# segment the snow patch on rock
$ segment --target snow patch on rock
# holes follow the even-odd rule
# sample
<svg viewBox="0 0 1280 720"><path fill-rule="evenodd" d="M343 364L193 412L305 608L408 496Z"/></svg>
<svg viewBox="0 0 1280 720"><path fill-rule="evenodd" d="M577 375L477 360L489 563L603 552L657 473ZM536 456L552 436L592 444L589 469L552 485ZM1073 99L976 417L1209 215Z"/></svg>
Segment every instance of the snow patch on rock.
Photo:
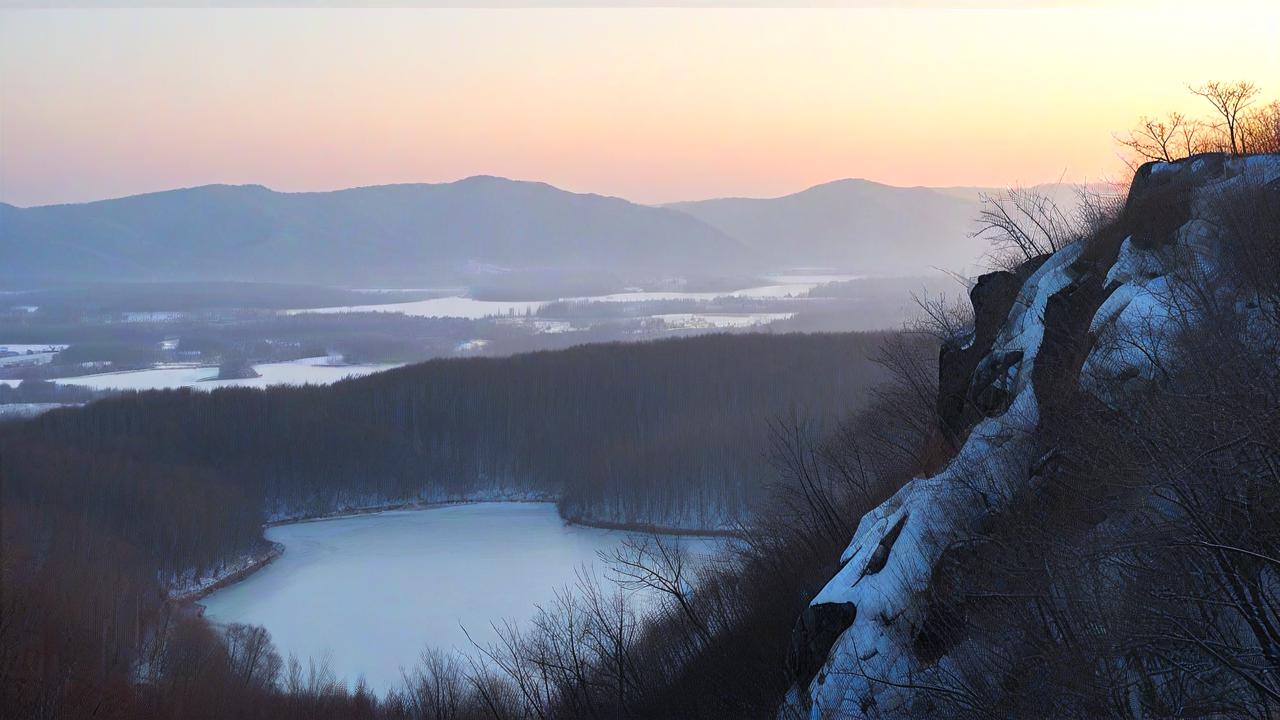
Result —
<svg viewBox="0 0 1280 720"><path fill-rule="evenodd" d="M933 477L917 478L862 518L841 559L842 567L809 605L852 604L853 620L831 647L825 663L807 686L791 688L781 717L898 717L910 710L913 683L928 682L930 674L946 672L946 656L930 666L915 655L913 645L925 619L927 604L921 600L937 562L949 544L965 539L986 518L1003 507L1033 473L1034 436L1040 417L1031 373L1045 337L1044 313L1050 298L1076 280L1084 242L1056 251L1024 284L980 369L1015 359L994 383L1014 399L1004 414L978 422L949 466ZM1081 387L1097 392L1099 378L1132 376L1155 380L1169 344L1188 318L1179 310L1178 296L1189 277L1211 277L1217 266L1213 225L1206 221L1217 198L1244 183L1274 184L1280 176L1280 155L1243 158L1198 158L1189 163L1161 163L1150 166L1148 176L1192 173L1191 220L1178 229L1170 246L1144 249L1126 237L1104 279L1106 297L1088 322L1094 342L1080 374Z"/></svg>

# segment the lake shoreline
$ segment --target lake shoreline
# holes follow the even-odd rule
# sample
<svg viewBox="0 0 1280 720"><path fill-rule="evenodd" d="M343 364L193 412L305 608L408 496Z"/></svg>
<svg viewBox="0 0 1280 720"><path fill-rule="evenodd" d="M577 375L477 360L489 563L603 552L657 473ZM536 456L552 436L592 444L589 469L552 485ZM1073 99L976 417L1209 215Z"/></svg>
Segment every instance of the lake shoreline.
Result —
<svg viewBox="0 0 1280 720"><path fill-rule="evenodd" d="M579 518L565 518L566 524L599 529L658 535L698 537L707 538L730 538L739 539L743 537L743 533L730 529L694 529L639 523L620 522Z"/></svg>
<svg viewBox="0 0 1280 720"><path fill-rule="evenodd" d="M316 514L311 514L265 522L262 528L267 528L288 525L358 517L396 511L414 511L435 509L447 507L489 503L556 503L557 499L550 495L543 498L496 498L450 500L423 502L419 501L408 501L358 508L351 508Z"/></svg>
<svg viewBox="0 0 1280 720"><path fill-rule="evenodd" d="M327 521L375 515L386 512L426 510L473 504L510 502L517 503L554 503L554 500L513 499L496 499L492 500L465 500L430 502L405 502L354 509L345 509L331 512L263 522L262 529L288 525ZM182 605L199 605L199 601L211 594L243 580L265 567L284 553L284 545L267 541L271 545L271 549L252 558L242 567L221 577L201 589L168 597L170 602ZM202 608L196 611L202 615Z"/></svg>
<svg viewBox="0 0 1280 720"><path fill-rule="evenodd" d="M281 526L355 518L399 511L421 511L468 505L506 503L556 504L556 499L549 496L545 499L517 498L472 499L426 502L409 501L354 509L343 509L330 512L269 521L262 524L263 529ZM679 536L703 538L743 538L742 532L726 529L690 529L642 523L631 523L579 518L563 518L564 524L603 530L670 536ZM286 549L279 543L267 541L272 546L269 550L254 557L242 567L217 579L201 589L169 597L170 602L181 605L194 605L198 614L204 614L199 601L216 592L246 579L281 556Z"/></svg>
<svg viewBox="0 0 1280 720"><path fill-rule="evenodd" d="M319 657L332 651L336 676L350 681L363 674L379 692L399 683L398 665L411 665L423 646L466 649L471 646L463 627L479 642L489 642L495 620L533 621L540 606L546 606L581 580L583 569L604 581L608 576L605 560L643 537L627 533L567 525L550 502L472 502L432 503L431 512L406 511L404 502L379 515L368 508L346 513L345 522L298 522L265 531L268 540L285 545L283 554L268 553L264 544L224 566L240 572L210 582L212 573L200 573L201 593L178 598L185 613L202 618L219 632L236 623L265 626L282 656ZM692 562L716 556L723 540L689 538L680 544ZM655 599L645 595L634 600L646 609ZM188 572L180 589L197 589Z"/></svg>
<svg viewBox="0 0 1280 720"><path fill-rule="evenodd" d="M284 545L268 541L270 548L265 551L254 556L243 567L222 576L200 589L174 596L170 596L169 601L180 606L194 606L198 615L203 615L203 606L199 605L200 600L217 591L226 588L247 578L277 559L284 553Z"/></svg>

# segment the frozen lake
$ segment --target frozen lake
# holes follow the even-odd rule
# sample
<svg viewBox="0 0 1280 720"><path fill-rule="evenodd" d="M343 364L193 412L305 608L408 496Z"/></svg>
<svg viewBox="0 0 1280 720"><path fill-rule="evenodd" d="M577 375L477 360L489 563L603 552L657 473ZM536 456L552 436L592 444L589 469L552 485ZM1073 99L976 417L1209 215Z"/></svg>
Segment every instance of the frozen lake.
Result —
<svg viewBox="0 0 1280 720"><path fill-rule="evenodd" d="M669 300L707 301L728 297L762 299L777 299L801 296L821 284L856 279L864 276L844 274L772 275L763 278L772 284L717 292L641 291L561 298L565 302L593 302L632 303ZM410 302L288 310L288 314L314 313L390 312L423 317L456 317L474 319L535 313L550 301L488 301L459 296L450 296Z"/></svg>
<svg viewBox="0 0 1280 720"><path fill-rule="evenodd" d="M546 303L542 301L488 301L459 296L452 296L409 302L288 310L288 314L318 313L322 314L373 312L389 312L421 317L456 317L470 319L481 319L486 317L520 315L537 312Z"/></svg>
<svg viewBox="0 0 1280 720"><path fill-rule="evenodd" d="M715 314L672 313L674 314L660 314L652 317L663 321L670 327L680 329L741 328L745 328L791 318L795 314L789 313L761 313Z"/></svg>
<svg viewBox="0 0 1280 720"><path fill-rule="evenodd" d="M261 375L256 378L214 380L219 372L218 367L190 365L163 366L149 369L105 373L54 379L54 383L87 387L97 390L148 390L186 387L208 390L224 387L251 387L262 388L277 385L329 384L350 377L360 376L400 366L394 364L330 365L327 357L315 357L284 362L256 364L253 368Z"/></svg>
<svg viewBox="0 0 1280 720"><path fill-rule="evenodd" d="M361 675L380 693L400 682L400 667L411 668L423 647L471 649L462 628L482 644L495 639L490 624L504 619L521 623L533 617L537 606L551 601L557 589L573 583L579 567L597 564L597 552L617 548L627 533L565 525L551 503L482 503L299 523L268 528L266 537L285 546L284 554L261 571L204 599L207 617L216 623L243 622L266 626L282 656L297 655L299 659L329 657L337 676L351 682ZM690 549L704 554L719 544L715 539L683 539Z"/></svg>

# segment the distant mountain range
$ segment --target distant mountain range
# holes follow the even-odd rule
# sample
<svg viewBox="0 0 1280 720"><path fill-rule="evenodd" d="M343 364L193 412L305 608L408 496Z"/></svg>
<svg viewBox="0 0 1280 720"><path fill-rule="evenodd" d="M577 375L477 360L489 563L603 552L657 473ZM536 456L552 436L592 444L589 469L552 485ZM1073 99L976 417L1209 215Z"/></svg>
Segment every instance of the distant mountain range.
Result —
<svg viewBox="0 0 1280 720"><path fill-rule="evenodd" d="M0 203L0 283L9 286L55 282L224 280L392 287L470 284L506 271L609 275L629 282L675 276L725 277L786 267L819 266L870 274L913 274L931 267L963 270L980 257L983 244L967 237L977 210L977 189L898 188L863 180L840 180L780 198L707 200L654 207L605 196L567 192L543 183L479 176L450 183L376 186L328 192L282 193L260 186L211 185L87 203L21 208Z"/></svg>
<svg viewBox="0 0 1280 720"><path fill-rule="evenodd" d="M976 195L968 198L942 190L921 187L903 188L850 178L822 184L791 195L767 199L727 198L668 205L699 219L746 244L756 259L773 264L801 264L833 267L862 273L884 275L917 274L931 266L959 270L972 264L981 256L986 243L968 237L979 205Z"/></svg>
<svg viewBox="0 0 1280 720"><path fill-rule="evenodd" d="M502 268L602 271L625 269L634 276L667 275L692 267L724 265L744 269L743 244L687 214L675 210L638 205L622 199L566 192L544 184L475 176L454 183L380 186L319 193L280 193L261 186L205 186L81 204L28 208L0 207L0 280L227 280L414 287L456 282Z"/></svg>

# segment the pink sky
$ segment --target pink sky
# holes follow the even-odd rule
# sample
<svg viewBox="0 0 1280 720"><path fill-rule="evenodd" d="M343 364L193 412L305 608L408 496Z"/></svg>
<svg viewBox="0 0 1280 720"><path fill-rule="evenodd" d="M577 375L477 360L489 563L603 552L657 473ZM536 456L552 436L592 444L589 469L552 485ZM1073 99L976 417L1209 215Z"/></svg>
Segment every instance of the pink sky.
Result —
<svg viewBox="0 0 1280 720"><path fill-rule="evenodd" d="M1121 175L1110 133L1126 129L1139 114L1199 109L1183 83L1242 78L1259 82L1270 98L1280 97L1279 8L1247 1L1230 11L1195 9L1200 3L1131 4L1120 10L1093 8L1038 10L850 9L832 10L664 9L398 10L0 10L0 199L20 205L87 200L203 183L260 183L285 191L400 182L441 182L476 174L495 174L651 202L730 195L770 196L846 176L904 185L1000 185Z"/></svg>

